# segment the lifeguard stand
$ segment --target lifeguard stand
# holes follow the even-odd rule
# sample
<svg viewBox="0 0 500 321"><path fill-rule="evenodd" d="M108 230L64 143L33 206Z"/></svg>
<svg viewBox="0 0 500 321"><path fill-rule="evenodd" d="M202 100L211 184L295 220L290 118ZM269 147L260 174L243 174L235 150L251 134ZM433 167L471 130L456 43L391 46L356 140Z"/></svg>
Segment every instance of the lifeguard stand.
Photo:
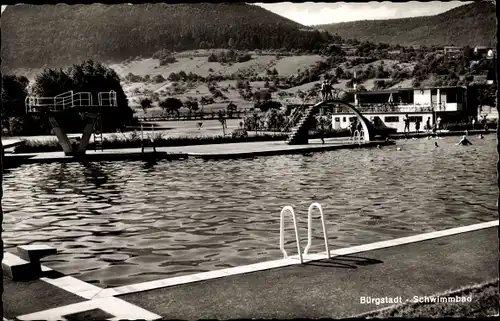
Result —
<svg viewBox="0 0 500 321"><path fill-rule="evenodd" d="M94 134L94 142L102 148L102 119L101 114L104 109L117 107L117 96L115 91L111 90L110 92L98 92L98 104L93 104L92 93L88 92L79 92L75 93L71 91L63 93L54 97L44 97L28 96L25 100L26 112L44 114L48 116L49 121L58 140L64 151L65 155L72 156L84 155L87 149L92 134ZM78 146L74 146L68 138L60 120L61 112L71 109L81 114L85 123L84 131Z"/></svg>

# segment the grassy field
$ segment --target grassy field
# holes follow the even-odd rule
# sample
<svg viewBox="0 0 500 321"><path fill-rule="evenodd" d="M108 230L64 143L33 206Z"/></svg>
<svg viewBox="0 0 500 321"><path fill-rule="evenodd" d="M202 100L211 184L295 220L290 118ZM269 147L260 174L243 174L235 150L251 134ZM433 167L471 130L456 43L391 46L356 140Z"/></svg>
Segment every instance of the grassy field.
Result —
<svg viewBox="0 0 500 321"><path fill-rule="evenodd" d="M499 279L468 287L464 287L456 290L450 290L443 293L432 295L440 298L461 297L470 297L472 302L453 302L431 303L406 303L358 316L364 318L390 318L394 317L403 318L429 318L454 317L465 318L488 317L499 314Z"/></svg>

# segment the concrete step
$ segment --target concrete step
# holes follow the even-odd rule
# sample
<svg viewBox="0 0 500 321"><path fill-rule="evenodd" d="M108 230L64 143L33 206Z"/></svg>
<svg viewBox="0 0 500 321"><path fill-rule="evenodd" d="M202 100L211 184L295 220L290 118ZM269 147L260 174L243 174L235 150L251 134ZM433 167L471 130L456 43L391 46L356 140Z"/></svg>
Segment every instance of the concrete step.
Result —
<svg viewBox="0 0 500 321"><path fill-rule="evenodd" d="M50 255L57 254L57 249L47 245L25 245L21 246L17 246L17 250L21 258L28 261L32 263L39 263L41 258Z"/></svg>
<svg viewBox="0 0 500 321"><path fill-rule="evenodd" d="M38 277L36 269L30 262L16 256L10 253L4 252L4 257L2 261L2 266L3 274L8 277L15 281L21 281L35 279Z"/></svg>

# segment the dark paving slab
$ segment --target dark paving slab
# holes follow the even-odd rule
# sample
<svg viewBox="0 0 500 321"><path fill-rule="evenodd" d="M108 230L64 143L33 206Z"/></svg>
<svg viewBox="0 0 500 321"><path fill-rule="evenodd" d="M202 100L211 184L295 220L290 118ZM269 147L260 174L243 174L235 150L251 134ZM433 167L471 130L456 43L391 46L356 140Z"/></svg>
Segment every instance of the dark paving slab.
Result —
<svg viewBox="0 0 500 321"><path fill-rule="evenodd" d="M18 316L54 308L80 302L87 300L40 280L25 282L16 282L4 277L4 289L3 298L4 318L13 319Z"/></svg>
<svg viewBox="0 0 500 321"><path fill-rule="evenodd" d="M498 227L496 227L437 239L334 258L333 259L205 281L167 288L119 296L120 298L160 315L166 319L189 319L212 318L216 319L253 318L277 318L282 319L306 317L311 318L344 318L384 307L389 305L360 304L360 296L383 297L394 297L401 296L403 301L418 296L428 295L492 279L498 276Z"/></svg>

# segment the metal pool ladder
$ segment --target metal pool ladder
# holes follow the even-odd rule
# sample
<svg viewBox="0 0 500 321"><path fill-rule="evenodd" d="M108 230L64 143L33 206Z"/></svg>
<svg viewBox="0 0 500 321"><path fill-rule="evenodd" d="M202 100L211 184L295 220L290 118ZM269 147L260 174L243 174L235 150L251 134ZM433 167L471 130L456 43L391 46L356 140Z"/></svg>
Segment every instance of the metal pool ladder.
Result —
<svg viewBox="0 0 500 321"><path fill-rule="evenodd" d="M329 249L327 232L324 217L323 211L321 205L316 202L311 204L308 210L308 242L303 254L305 256L310 248L312 243L312 211L315 207L319 209L320 213L320 217L322 225L324 238L327 257L329 260L330 256L330 252Z"/></svg>
<svg viewBox="0 0 500 321"><path fill-rule="evenodd" d="M308 211L308 243L302 254L300 243L300 240L295 212L291 206L287 206L283 207L280 217L280 249L283 253L284 259L288 258L288 254L284 248L284 216L285 212L289 211L292 215L292 216L296 238L296 241L300 263L303 263L303 256L307 255L312 243L312 212L314 208L319 209L320 213L320 217L322 224L324 238L327 257L329 260L330 255L327 232L322 208L319 203L315 202L310 205Z"/></svg>
<svg viewBox="0 0 500 321"><path fill-rule="evenodd" d="M289 211L291 213L293 221L296 239L297 248L299 257L300 263L303 263L302 250L301 252L300 241L296 217L295 213L292 206L285 206L282 210L280 216L280 249L283 253L284 257L284 259L288 258L288 254L284 248L284 216L285 212Z"/></svg>

